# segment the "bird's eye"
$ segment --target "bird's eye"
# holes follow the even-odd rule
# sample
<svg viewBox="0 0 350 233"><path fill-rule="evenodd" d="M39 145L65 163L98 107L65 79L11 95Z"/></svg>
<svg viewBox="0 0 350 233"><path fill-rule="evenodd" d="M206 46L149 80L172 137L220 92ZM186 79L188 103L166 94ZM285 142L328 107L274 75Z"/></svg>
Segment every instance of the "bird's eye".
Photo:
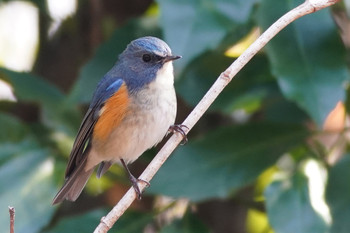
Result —
<svg viewBox="0 0 350 233"><path fill-rule="evenodd" d="M151 60L152 59L150 54L145 54L142 56L142 60L145 62L150 62Z"/></svg>

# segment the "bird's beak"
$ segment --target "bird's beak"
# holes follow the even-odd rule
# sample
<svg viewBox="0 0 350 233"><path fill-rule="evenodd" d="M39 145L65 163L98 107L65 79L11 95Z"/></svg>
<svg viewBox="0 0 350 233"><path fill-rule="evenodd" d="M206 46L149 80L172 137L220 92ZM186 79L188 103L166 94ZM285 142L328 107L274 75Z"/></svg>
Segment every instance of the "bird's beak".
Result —
<svg viewBox="0 0 350 233"><path fill-rule="evenodd" d="M172 56L167 56L163 59L163 63L164 63L175 60L182 58L182 56L170 55Z"/></svg>

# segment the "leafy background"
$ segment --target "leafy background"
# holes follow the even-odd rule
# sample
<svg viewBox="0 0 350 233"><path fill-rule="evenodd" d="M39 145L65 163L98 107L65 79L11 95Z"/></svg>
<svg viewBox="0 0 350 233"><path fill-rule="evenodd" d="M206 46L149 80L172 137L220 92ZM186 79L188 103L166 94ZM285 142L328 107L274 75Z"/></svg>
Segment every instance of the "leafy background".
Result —
<svg viewBox="0 0 350 233"><path fill-rule="evenodd" d="M142 200L134 204L109 232L159 232L163 233L184 232L286 233L290 232L341 233L350 232L350 168L348 125L348 101L350 26L350 1L344 1L331 8L301 18L278 34L233 80L189 135L189 143L177 149L152 181ZM50 8L51 1L0 1L0 17L4 9L19 3L35 9L37 13L38 40L35 44L32 67L20 70L5 64L13 51L0 51L0 173L0 232L7 232L9 228L8 205L16 208L16 233L92 232L100 220L125 192L130 185L121 167L113 166L107 174L99 180L93 175L80 198L74 203L65 202L56 206L51 205L52 199L62 183L65 166L78 127L98 80L112 65L130 40L147 35L159 36L172 47L173 53L184 57L175 63L176 87L178 98L178 124L182 121L225 68L265 29L283 14L303 1L297 0L233 0L201 1L169 0L145 1L81 0L76 2L76 11L65 17L55 17ZM130 167L135 174L140 174L160 147L147 152ZM26 32L17 39L20 44L28 40ZM0 28L12 25L12 21L3 21ZM24 15L12 7L12 15ZM4 38L0 32L0 43L5 43ZM56 30L52 32L52 25L57 25ZM9 93L8 84L14 93Z"/></svg>

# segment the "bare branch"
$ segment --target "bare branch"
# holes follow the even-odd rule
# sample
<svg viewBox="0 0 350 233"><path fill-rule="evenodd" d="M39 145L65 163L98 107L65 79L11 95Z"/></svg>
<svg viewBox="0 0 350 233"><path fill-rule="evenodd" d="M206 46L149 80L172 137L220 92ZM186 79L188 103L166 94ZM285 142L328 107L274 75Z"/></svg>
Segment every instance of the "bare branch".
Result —
<svg viewBox="0 0 350 233"><path fill-rule="evenodd" d="M10 206L7 208L9 208L10 220L10 233L14 233L14 229L15 215L15 208Z"/></svg>
<svg viewBox="0 0 350 233"><path fill-rule="evenodd" d="M254 43L221 74L216 81L198 104L182 124L187 126L186 133L193 127L222 91L233 78L251 59L261 49L279 32L293 21L305 15L315 12L338 2L340 0L306 0L304 3L293 9L284 15L266 30ZM140 179L147 181L150 181L165 161L182 140L182 136L178 134L174 134L167 142L159 152L141 175ZM95 230L94 233L104 233L108 231L119 218L129 207L135 199L136 195L132 187L131 187L121 200L117 204L108 214L107 216L102 218L100 223ZM139 184L140 190L144 190L146 185L143 182Z"/></svg>

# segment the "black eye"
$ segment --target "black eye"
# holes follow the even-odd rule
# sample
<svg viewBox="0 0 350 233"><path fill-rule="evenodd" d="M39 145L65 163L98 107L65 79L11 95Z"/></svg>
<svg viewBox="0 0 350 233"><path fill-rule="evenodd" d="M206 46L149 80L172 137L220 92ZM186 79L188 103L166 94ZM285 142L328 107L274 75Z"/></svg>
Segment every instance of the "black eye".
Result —
<svg viewBox="0 0 350 233"><path fill-rule="evenodd" d="M145 54L142 56L142 60L145 62L150 62L152 58L150 54Z"/></svg>

